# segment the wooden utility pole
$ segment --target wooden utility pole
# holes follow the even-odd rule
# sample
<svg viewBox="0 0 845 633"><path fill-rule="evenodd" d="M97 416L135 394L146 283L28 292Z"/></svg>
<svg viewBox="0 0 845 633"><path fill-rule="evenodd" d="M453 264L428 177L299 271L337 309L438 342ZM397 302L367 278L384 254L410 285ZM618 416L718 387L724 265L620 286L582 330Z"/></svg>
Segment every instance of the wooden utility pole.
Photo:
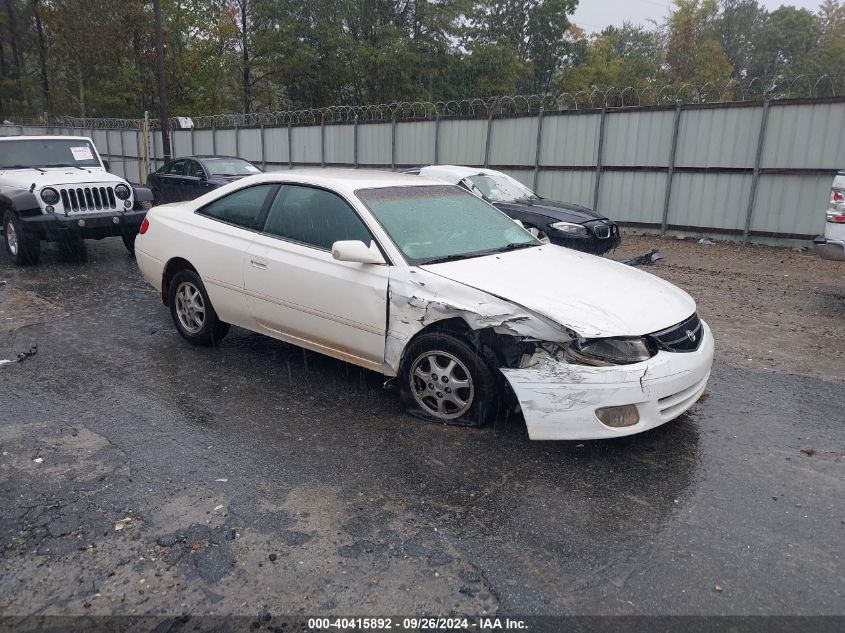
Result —
<svg viewBox="0 0 845 633"><path fill-rule="evenodd" d="M171 152L169 123L166 88L165 68L161 19L161 9L160 0L153 0L154 7L156 48L158 83L159 109L160 127L162 136L163 156L165 161L170 160L172 156Z"/></svg>

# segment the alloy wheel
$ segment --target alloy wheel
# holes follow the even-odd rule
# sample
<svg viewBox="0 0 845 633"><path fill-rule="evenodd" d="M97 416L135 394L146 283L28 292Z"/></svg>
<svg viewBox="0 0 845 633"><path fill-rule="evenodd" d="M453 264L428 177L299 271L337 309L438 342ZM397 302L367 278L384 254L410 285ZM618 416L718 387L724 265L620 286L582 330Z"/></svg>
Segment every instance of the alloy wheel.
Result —
<svg viewBox="0 0 845 633"><path fill-rule="evenodd" d="M417 404L431 416L445 420L456 419L468 412L472 405L474 396L474 386L469 370L456 356L444 351L429 351L420 355L414 362L410 370L412 392Z"/></svg>
<svg viewBox="0 0 845 633"><path fill-rule="evenodd" d="M196 334L200 332L204 326L206 313L202 295L198 288L192 282L184 281L178 287L175 294L176 306L176 312L180 323L185 330L191 334Z"/></svg>

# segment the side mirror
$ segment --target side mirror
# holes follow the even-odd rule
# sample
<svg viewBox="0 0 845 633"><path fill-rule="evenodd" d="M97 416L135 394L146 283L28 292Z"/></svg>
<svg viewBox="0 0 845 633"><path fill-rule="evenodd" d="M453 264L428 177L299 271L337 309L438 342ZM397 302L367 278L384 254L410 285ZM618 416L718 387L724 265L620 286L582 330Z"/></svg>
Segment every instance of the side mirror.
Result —
<svg viewBox="0 0 845 633"><path fill-rule="evenodd" d="M511 218L513 222L517 224L519 226L524 229L525 227L522 221L521 221L517 219Z"/></svg>
<svg viewBox="0 0 845 633"><path fill-rule="evenodd" d="M109 172L110 172L110 165L109 161L105 160L102 160L103 165L106 171Z"/></svg>
<svg viewBox="0 0 845 633"><path fill-rule="evenodd" d="M369 247L359 240L348 240L346 241L337 241L332 246L332 255L335 260L365 264L386 264L384 258L373 241Z"/></svg>

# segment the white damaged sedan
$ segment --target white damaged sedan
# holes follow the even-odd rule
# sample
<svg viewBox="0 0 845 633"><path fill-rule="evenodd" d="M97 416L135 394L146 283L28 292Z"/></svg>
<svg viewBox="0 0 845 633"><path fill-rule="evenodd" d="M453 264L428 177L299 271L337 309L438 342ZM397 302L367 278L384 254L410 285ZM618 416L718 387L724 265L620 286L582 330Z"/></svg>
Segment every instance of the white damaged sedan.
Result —
<svg viewBox="0 0 845 633"><path fill-rule="evenodd" d="M232 324L370 369L398 379L403 400L412 413L429 419L475 426L491 420L504 404L521 407L531 440L606 439L641 432L675 419L699 400L707 385L715 348L709 326L697 317L695 302L684 291L650 274L602 258L540 242L500 211L464 190L414 176L359 170L299 170L247 177L190 202L159 206L148 212L134 247L144 277L159 291L181 336L197 345L217 345Z"/></svg>

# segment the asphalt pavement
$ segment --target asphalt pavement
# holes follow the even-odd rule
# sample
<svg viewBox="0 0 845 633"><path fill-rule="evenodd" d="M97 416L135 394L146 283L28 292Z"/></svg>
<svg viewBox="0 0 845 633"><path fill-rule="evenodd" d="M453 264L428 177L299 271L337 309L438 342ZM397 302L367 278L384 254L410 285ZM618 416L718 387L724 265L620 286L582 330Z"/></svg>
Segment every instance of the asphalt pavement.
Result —
<svg viewBox="0 0 845 633"><path fill-rule="evenodd" d="M843 385L816 378L739 368L725 362L718 352L707 397L687 415L659 429L632 438L600 442L530 442L519 414L479 430L429 424L403 413L397 394L383 387L384 377L235 327L218 349L195 349L179 337L156 293L146 284L119 239L89 243L81 261L71 260L47 244L41 266L18 269L0 254L0 359L37 346L37 355L0 367L0 613L13 614L463 614L568 615L845 614L845 471Z"/></svg>

